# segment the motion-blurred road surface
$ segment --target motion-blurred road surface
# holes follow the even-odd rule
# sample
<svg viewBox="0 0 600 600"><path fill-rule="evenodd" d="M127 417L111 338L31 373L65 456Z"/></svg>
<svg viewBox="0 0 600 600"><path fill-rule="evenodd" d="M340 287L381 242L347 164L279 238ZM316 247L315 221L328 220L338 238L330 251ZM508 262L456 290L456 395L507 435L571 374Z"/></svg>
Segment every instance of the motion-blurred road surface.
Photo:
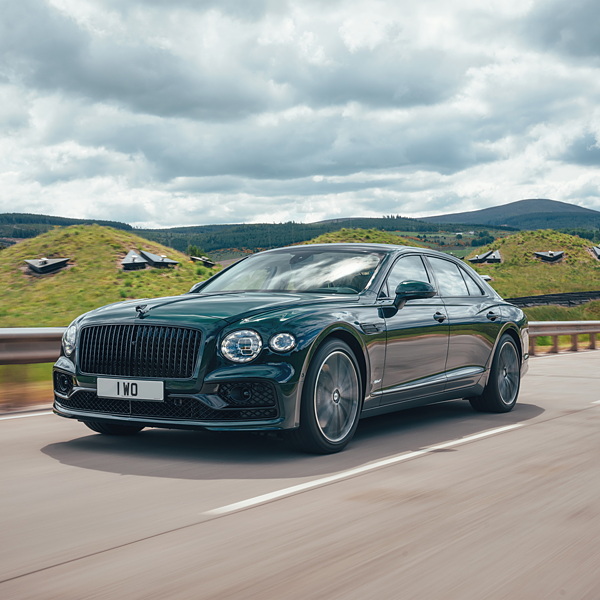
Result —
<svg viewBox="0 0 600 600"><path fill-rule="evenodd" d="M148 429L130 439L96 435L84 426L49 414L13 415L0 417L0 599L13 599L271 599L536 599L600 599L600 351L533 358L516 409L507 415L475 414L466 401L456 401L362 421L354 442L342 453L326 457L297 454L279 440L248 434L226 434Z"/></svg>

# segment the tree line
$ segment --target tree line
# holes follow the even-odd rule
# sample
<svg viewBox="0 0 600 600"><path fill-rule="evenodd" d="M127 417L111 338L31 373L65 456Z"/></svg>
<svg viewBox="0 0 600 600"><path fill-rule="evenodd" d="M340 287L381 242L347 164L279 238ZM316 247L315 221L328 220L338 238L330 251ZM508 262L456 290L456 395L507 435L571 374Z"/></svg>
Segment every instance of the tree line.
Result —
<svg viewBox="0 0 600 600"><path fill-rule="evenodd" d="M306 241L323 234L333 232L345 227L365 229L373 228L386 231L423 232L437 232L448 227L408 218L387 216L379 218L358 218L338 219L314 223L301 223L295 222L277 223L218 225L161 229L149 229L135 230L139 235L184 252L191 245L203 249L207 252L224 249L235 249L255 251L288 245Z"/></svg>

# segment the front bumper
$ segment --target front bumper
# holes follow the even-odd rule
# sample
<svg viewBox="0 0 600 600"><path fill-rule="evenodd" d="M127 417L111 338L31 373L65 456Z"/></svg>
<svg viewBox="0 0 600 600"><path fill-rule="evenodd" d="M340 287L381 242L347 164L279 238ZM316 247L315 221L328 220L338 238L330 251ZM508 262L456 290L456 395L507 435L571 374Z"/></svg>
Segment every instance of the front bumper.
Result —
<svg viewBox="0 0 600 600"><path fill-rule="evenodd" d="M77 376L74 363L62 356L54 367L54 412L63 417L86 421L98 420L140 424L149 427L223 430L274 430L294 427L297 386L289 381L288 369L273 365L270 370L261 365L259 370L222 370L214 372L200 384L195 380L175 381L165 380L165 393L163 401L128 399L104 398L97 395L96 376ZM276 375L273 379L264 375ZM288 380L282 385L281 378Z"/></svg>
<svg viewBox="0 0 600 600"><path fill-rule="evenodd" d="M152 427L182 427L205 429L279 429L283 420L280 404L275 386L269 382L238 382L221 385L215 394L167 394L163 401L152 401L121 399L110 399L98 397L94 388L82 387L73 387L69 394L62 394L55 390L54 412L60 416L82 420L109 420L123 422L133 422ZM243 391L248 396L243 398Z"/></svg>

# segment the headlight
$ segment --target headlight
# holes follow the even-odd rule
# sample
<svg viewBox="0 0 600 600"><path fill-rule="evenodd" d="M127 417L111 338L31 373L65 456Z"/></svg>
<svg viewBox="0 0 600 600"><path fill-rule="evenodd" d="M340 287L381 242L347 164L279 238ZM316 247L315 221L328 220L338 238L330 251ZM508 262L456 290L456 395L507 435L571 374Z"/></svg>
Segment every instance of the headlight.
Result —
<svg viewBox="0 0 600 600"><path fill-rule="evenodd" d="M62 341L63 348L66 356L71 356L75 348L76 341L78 328L75 323L71 323L71 324L66 331L63 336Z"/></svg>
<svg viewBox="0 0 600 600"><path fill-rule="evenodd" d="M262 348L262 340L258 333L252 330L240 330L229 334L225 337L221 343L221 351L224 356L232 362L241 363L249 362L258 356Z"/></svg>
<svg viewBox="0 0 600 600"><path fill-rule="evenodd" d="M280 333L275 335L270 339L269 344L270 348L274 351L279 352L287 352L293 349L296 345L296 341L295 337L291 334L287 333Z"/></svg>

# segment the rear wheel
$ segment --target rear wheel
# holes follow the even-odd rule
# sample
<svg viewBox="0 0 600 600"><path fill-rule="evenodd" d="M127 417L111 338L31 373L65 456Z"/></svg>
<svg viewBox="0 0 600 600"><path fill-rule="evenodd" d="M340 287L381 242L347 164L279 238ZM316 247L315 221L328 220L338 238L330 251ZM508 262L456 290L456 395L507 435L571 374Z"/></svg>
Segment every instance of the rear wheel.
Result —
<svg viewBox="0 0 600 600"><path fill-rule="evenodd" d="M302 450L313 453L326 454L337 452L343 449L353 437L357 427L363 398L360 373L356 359L351 349L341 340L334 339L326 342L317 351L309 367L302 395L300 415L300 428L289 433L293 442Z"/></svg>
<svg viewBox="0 0 600 600"><path fill-rule="evenodd" d="M475 410L482 412L494 412L498 413L509 412L516 403L520 386L520 362L519 353L513 338L505 333L501 338L495 353L488 382L482 395L468 399Z"/></svg>
<svg viewBox="0 0 600 600"><path fill-rule="evenodd" d="M116 423L112 423L97 421L86 421L85 425L92 430L100 434L122 436L133 435L141 431L145 427L137 425L131 425Z"/></svg>

